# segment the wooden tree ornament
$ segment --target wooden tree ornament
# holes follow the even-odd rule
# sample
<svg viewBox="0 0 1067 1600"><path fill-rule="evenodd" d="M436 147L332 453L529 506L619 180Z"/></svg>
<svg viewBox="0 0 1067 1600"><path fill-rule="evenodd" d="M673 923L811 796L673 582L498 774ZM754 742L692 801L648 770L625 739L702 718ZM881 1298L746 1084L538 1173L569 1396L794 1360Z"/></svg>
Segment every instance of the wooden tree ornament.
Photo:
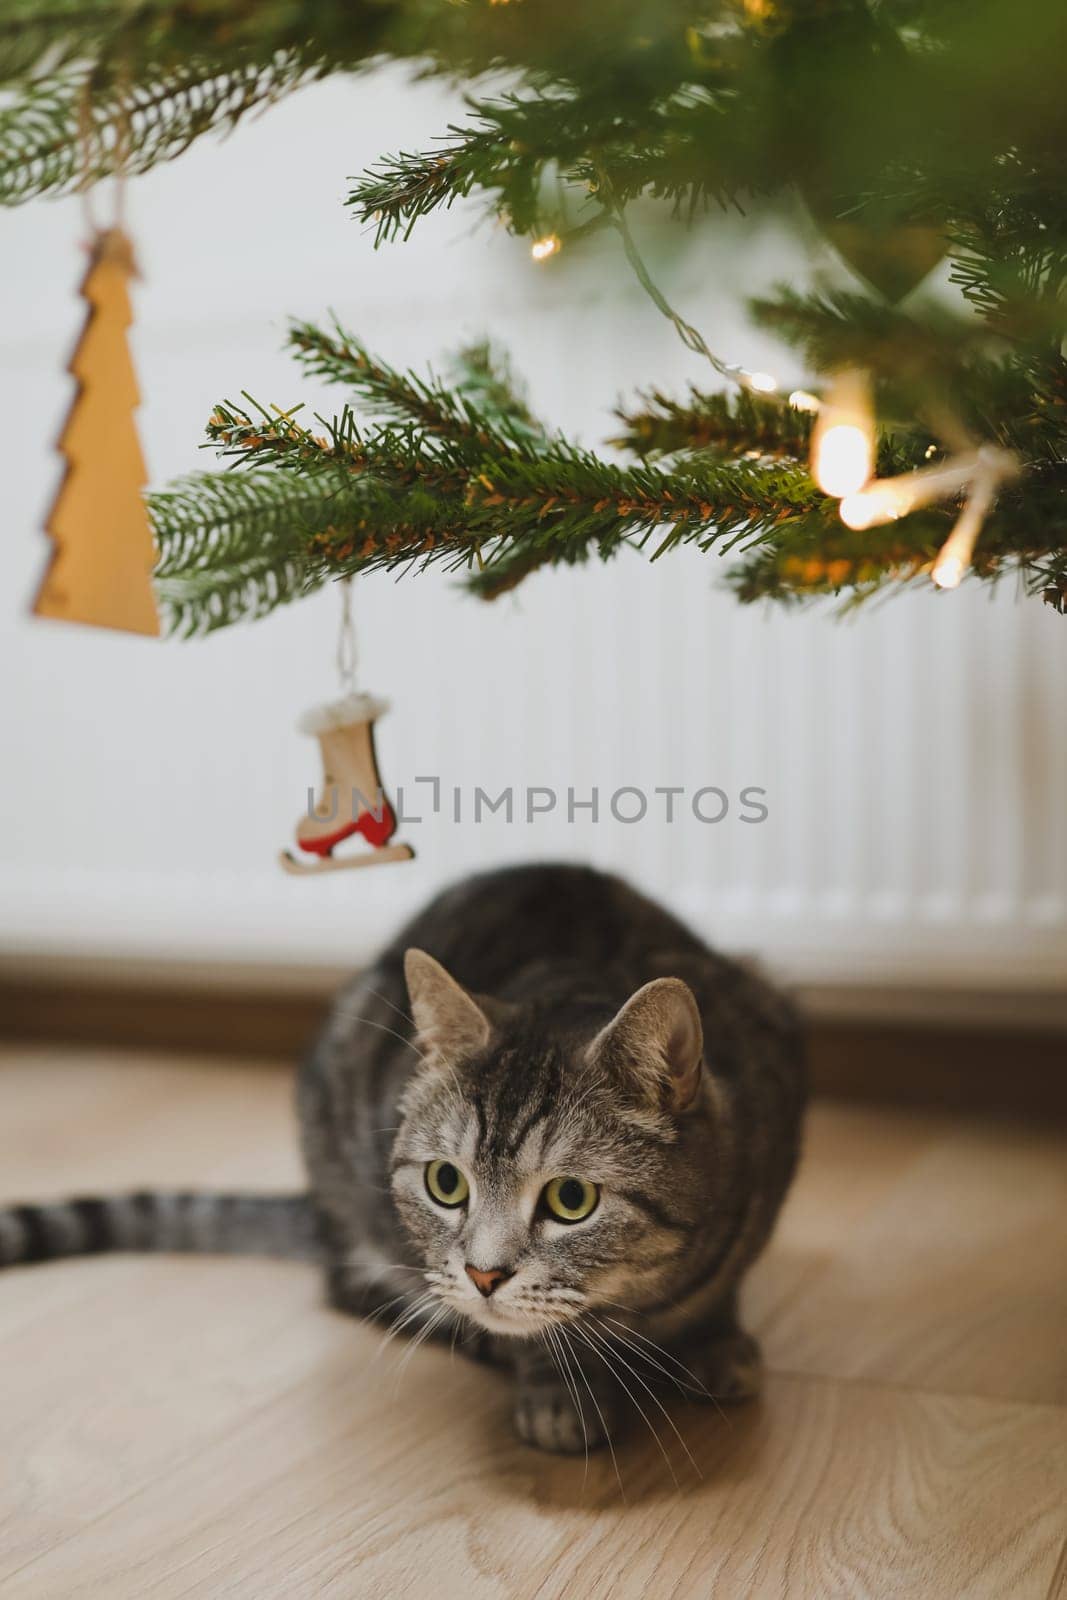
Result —
<svg viewBox="0 0 1067 1600"><path fill-rule="evenodd" d="M66 471L45 525L56 547L32 608L36 615L149 635L161 633L151 579L156 554L142 491L147 475L132 415L140 399L127 342L127 331L132 319L127 283L136 270L130 238L119 228L98 232L80 292L89 305L89 314L69 367L79 387L57 444L66 461Z"/></svg>

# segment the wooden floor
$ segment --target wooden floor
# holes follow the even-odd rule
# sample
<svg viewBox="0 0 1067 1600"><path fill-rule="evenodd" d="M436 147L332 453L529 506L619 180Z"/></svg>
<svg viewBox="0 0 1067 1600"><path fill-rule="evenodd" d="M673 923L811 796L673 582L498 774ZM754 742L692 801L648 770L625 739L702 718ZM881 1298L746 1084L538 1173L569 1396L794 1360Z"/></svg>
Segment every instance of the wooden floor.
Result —
<svg viewBox="0 0 1067 1600"><path fill-rule="evenodd" d="M667 1431L677 1486L652 1440L635 1438L619 1454L625 1502L608 1458L574 1462L537 1456L511 1440L506 1381L437 1350L380 1352L381 1333L321 1309L315 1274L294 1264L116 1257L11 1272L0 1277L0 1596L51 1600L174 1600L191 1595L254 1600L460 1600L680 1600L847 1597L1034 1600L1067 1594L1067 1134L947 1115L822 1106L813 1113L804 1168L773 1246L749 1284L749 1320L764 1339L771 1373L763 1401L727 1416L681 1406L673 1412L700 1477ZM0 1055L0 1192L13 1199L144 1183L284 1184L298 1180L286 1074L275 1068L24 1048Z"/></svg>

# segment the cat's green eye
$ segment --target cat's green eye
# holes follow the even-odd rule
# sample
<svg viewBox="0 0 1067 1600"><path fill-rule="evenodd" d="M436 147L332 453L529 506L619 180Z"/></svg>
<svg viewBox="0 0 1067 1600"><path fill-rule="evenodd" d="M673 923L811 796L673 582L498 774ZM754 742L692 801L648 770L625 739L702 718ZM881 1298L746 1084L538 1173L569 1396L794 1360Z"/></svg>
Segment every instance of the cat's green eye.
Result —
<svg viewBox="0 0 1067 1600"><path fill-rule="evenodd" d="M469 1184L462 1172L451 1162L438 1159L427 1163L424 1176L427 1190L433 1200L444 1207L457 1207L465 1203L469 1196Z"/></svg>
<svg viewBox="0 0 1067 1600"><path fill-rule="evenodd" d="M555 1220L567 1223L574 1223L585 1219L594 1211L599 1199L599 1190L595 1185L583 1179L572 1176L555 1177L545 1186L542 1197L546 1210Z"/></svg>

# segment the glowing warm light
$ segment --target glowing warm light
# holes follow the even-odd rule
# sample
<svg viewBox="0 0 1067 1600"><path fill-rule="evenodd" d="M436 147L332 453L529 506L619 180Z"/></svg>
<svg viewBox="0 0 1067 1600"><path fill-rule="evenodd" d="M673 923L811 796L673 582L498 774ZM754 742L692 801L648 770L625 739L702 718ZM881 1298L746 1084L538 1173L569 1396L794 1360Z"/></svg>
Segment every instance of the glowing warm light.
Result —
<svg viewBox="0 0 1067 1600"><path fill-rule="evenodd" d="M979 450L979 466L971 486L971 492L952 532L942 545L931 575L940 589L957 589L971 562L979 534L996 497L1000 479L1014 471L1014 463L1008 455Z"/></svg>
<svg viewBox="0 0 1067 1600"><path fill-rule="evenodd" d="M861 491L844 496L839 504L839 514L843 523L850 528L857 531L868 529L883 520L883 506L879 496Z"/></svg>
<svg viewBox="0 0 1067 1600"><path fill-rule="evenodd" d="M842 522L851 529L859 531L902 517L914 508L913 497L904 486L885 480L869 484L865 489L843 496L838 509Z"/></svg>
<svg viewBox="0 0 1067 1600"><path fill-rule="evenodd" d="M934 567L932 575L934 583L942 589L953 589L959 586L964 573L964 564L959 556L953 554L942 555Z"/></svg>
<svg viewBox="0 0 1067 1600"><path fill-rule="evenodd" d="M836 423L823 430L816 443L813 466L813 475L819 487L827 494L837 498L849 496L859 491L870 478L873 462L872 442L868 431L861 426L850 423Z"/></svg>
<svg viewBox="0 0 1067 1600"><path fill-rule="evenodd" d="M842 521L847 527L856 531L864 530L874 526L878 519L877 505L874 496L862 491L843 497L839 505L839 514Z"/></svg>
<svg viewBox="0 0 1067 1600"><path fill-rule="evenodd" d="M554 233L538 239L532 243L530 252L534 261L539 262L545 261L559 252L561 248L561 241L558 235Z"/></svg>
<svg viewBox="0 0 1067 1600"><path fill-rule="evenodd" d="M812 441L812 473L818 486L827 494L839 499L855 494L869 482L874 464L874 433L869 383L865 372L850 369L839 373L834 377L829 393L820 407Z"/></svg>
<svg viewBox="0 0 1067 1600"><path fill-rule="evenodd" d="M988 453L973 481L969 496L952 531L942 547L932 570L934 584L943 589L954 589L958 587L971 562L975 546L985 519L994 501L998 484L996 467L1004 468L996 456L991 458Z"/></svg>
<svg viewBox="0 0 1067 1600"><path fill-rule="evenodd" d="M817 413L820 409L821 403L818 397L807 391L796 389L789 394L788 403L793 409L812 414Z"/></svg>
<svg viewBox="0 0 1067 1600"><path fill-rule="evenodd" d="M762 372L754 372L747 375L748 386L760 393L771 393L777 389L777 381L772 375Z"/></svg>

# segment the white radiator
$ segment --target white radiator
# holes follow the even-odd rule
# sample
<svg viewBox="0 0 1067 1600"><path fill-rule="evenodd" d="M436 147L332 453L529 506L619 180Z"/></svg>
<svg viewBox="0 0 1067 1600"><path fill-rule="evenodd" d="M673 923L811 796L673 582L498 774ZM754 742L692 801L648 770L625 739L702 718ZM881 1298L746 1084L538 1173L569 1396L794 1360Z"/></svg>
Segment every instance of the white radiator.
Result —
<svg viewBox="0 0 1067 1600"><path fill-rule="evenodd" d="M1036 602L971 590L891 599L837 624L825 613L740 609L720 588L717 561L683 552L649 568L637 554L582 571L539 575L491 607L472 601L441 575L356 584L363 684L395 702L378 740L386 780L423 819L402 829L419 854L414 864L295 882L274 865L317 773L315 747L291 728L303 706L332 694L337 601L332 593L206 642L160 644L31 621L22 614L46 550L37 529L58 468L50 443L70 390L61 368L77 327L78 208L65 204L0 215L6 293L0 306L5 492L0 939L8 951L288 963L354 962L435 887L460 873L512 859L584 858L625 872L728 946L757 951L806 981L943 984L976 989L1061 986L1067 969L1067 623ZM147 455L155 481L204 461L194 449L213 401L247 387L266 401L339 401L304 382L279 350L285 312L317 317L329 306L398 365L487 330L508 342L542 412L593 444L611 433L610 403L642 382L678 387L703 375L647 301L619 289L600 295L598 270L534 269L517 244L455 217L376 257L339 205L345 175L392 143L412 147L450 114L439 93L320 85L219 147L199 150L133 187L130 209L147 275L135 330ZM725 354L765 366L783 358L740 322L729 284L704 282L690 264L674 288ZM475 789L513 792L514 814L473 818ZM751 275L772 281L782 265L774 237L760 236ZM555 807L525 820L529 789L554 793ZM339 124L352 131L343 171L335 156ZM196 217L211 211L213 244L206 254ZM597 790L600 815L567 806ZM427 808L430 775L441 782L441 811ZM663 788L679 789L669 825Z"/></svg>

